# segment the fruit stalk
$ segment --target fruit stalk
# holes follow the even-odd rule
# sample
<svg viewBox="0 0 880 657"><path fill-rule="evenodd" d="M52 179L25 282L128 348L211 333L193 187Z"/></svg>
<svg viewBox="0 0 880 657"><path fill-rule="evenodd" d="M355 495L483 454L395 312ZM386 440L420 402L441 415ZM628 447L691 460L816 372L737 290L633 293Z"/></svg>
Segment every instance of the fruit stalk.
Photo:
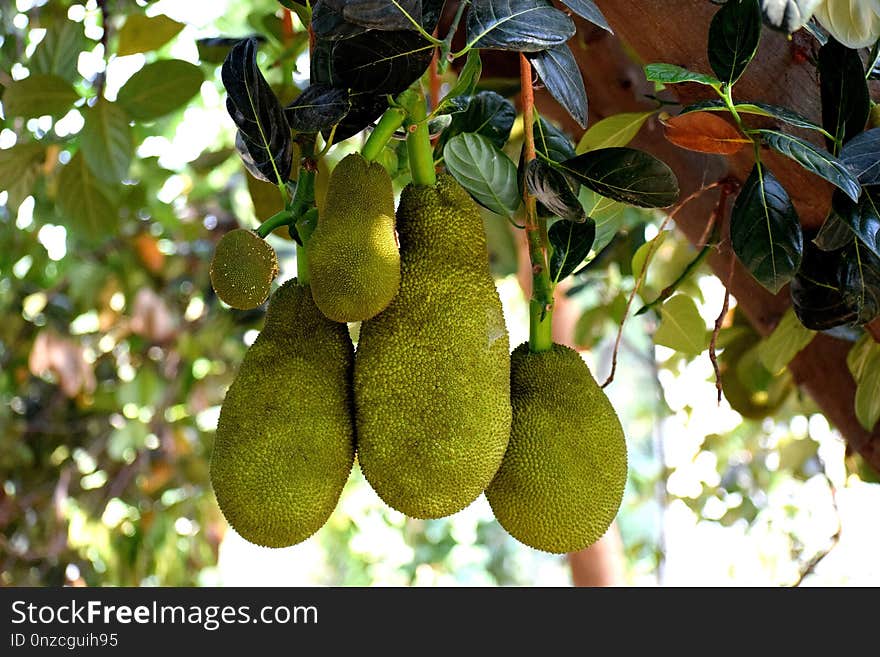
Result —
<svg viewBox="0 0 880 657"><path fill-rule="evenodd" d="M403 93L399 98L407 112L408 117L407 124L408 134L407 143L412 179L415 185L434 187L437 183L427 117L426 100L422 91L417 86Z"/></svg>
<svg viewBox="0 0 880 657"><path fill-rule="evenodd" d="M396 130L403 126L407 116L406 111L398 107L392 107L385 112L363 146L361 153L365 160L369 162L375 161L386 145L392 138Z"/></svg>
<svg viewBox="0 0 880 657"><path fill-rule="evenodd" d="M527 235L532 273L532 293L529 306L530 324L530 334L529 345L532 353L538 353L550 350L553 346L552 333L552 321L554 305L554 287L550 277L548 262L549 242L546 219L538 218L536 198L525 188L524 193L525 217L525 228ZM534 96L532 82L532 67L526 56L520 53L521 92L524 132L524 167L537 157L534 136Z"/></svg>

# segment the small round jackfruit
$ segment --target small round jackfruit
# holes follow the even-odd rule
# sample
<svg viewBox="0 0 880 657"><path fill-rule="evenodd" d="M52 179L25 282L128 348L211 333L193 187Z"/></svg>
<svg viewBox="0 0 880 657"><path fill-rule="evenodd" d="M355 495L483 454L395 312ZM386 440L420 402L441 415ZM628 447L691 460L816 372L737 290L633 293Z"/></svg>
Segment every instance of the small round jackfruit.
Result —
<svg viewBox="0 0 880 657"><path fill-rule="evenodd" d="M278 261L274 249L254 232L246 229L236 229L225 234L217 245L210 269L210 276L213 287L219 298L233 308L244 310L255 308L265 302L268 297L272 282L279 273Z"/></svg>
<svg viewBox="0 0 880 657"><path fill-rule="evenodd" d="M368 162L360 154L352 154L343 159L331 173L324 209L319 214L317 226L308 243L310 283L315 303L328 318L340 322L352 322L368 320L383 311L397 294L400 283L400 258L395 233L395 213L392 180L381 164Z"/></svg>
<svg viewBox="0 0 880 657"><path fill-rule="evenodd" d="M627 454L624 433L615 410L577 352L565 346L555 345L547 352L531 353L527 343L518 347L511 356L511 399L513 410L511 438L500 469L486 491L487 498L499 523L517 540L536 549L554 553L572 552L585 548L601 538L617 514L622 500L627 474Z"/></svg>

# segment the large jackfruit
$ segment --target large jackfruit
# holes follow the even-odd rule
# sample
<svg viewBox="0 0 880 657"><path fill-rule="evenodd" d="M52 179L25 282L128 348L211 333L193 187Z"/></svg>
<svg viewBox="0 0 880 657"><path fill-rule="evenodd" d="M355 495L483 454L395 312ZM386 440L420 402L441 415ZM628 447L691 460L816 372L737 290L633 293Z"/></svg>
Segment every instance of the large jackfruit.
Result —
<svg viewBox="0 0 880 657"><path fill-rule="evenodd" d="M353 349L346 326L327 320L313 304L309 289L298 285L295 279L279 288L271 298L264 328L247 353L221 408L211 465L211 480L220 508L232 527L247 540L266 547L285 547L305 540L324 524L335 507L354 462L353 404L350 389Z"/></svg>
<svg viewBox="0 0 880 657"><path fill-rule="evenodd" d="M327 317L339 322L354 322L369 319L385 309L397 293L400 281L400 259L395 233L393 182L386 171L379 163L370 163L357 153L343 159L331 174L324 212L319 214L317 226L309 241L310 282L315 303Z"/></svg>
<svg viewBox="0 0 880 657"><path fill-rule="evenodd" d="M367 480L387 504L414 518L438 518L461 510L479 496L495 475L509 439L511 416L509 396L509 342L499 297L489 271L487 248L481 217L476 205L449 175L440 175L436 187L408 186L403 192L397 215L401 246L402 272L400 291L387 310L362 325L355 363L354 387L358 438L358 461Z"/></svg>
<svg viewBox="0 0 880 657"><path fill-rule="evenodd" d="M511 359L511 399L513 407L513 422L510 444L497 474L485 493L499 523L520 542L543 551L560 553L580 550L598 540L605 532L616 515L622 500L627 474L627 461L625 437L616 412L577 352L557 344L548 352L531 353L527 343L514 350Z"/></svg>

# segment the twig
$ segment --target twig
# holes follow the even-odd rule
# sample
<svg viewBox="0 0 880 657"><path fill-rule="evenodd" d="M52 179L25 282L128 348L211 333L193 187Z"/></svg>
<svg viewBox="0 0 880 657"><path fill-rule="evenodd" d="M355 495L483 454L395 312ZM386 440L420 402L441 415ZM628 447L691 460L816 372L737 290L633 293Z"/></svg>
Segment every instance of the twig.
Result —
<svg viewBox="0 0 880 657"><path fill-rule="evenodd" d="M620 347L623 336L623 330L633 302L644 281L652 259L660 243L659 236L667 226L682 209L692 201L700 197L703 193L727 183L726 178L702 187L680 202L664 219L659 228L657 237L651 242L646 256L644 265L629 296L618 331L612 356L612 366L608 377L601 387L605 388L613 382L616 372Z"/></svg>
<svg viewBox="0 0 880 657"><path fill-rule="evenodd" d="M734 269L734 253L731 251L727 281L725 284L725 292L724 299L721 311L716 319L709 347L709 355L715 374L715 385L717 392L717 404L721 404L723 391L720 368L717 357L717 343L724 320L728 312L730 304L730 291Z"/></svg>
<svg viewBox="0 0 880 657"><path fill-rule="evenodd" d="M830 544L826 549L818 553L811 558L800 571L799 576L791 586L794 587L799 587L809 575L813 574L818 566L835 548L839 544L843 528L838 507L836 493L836 489L826 474L825 476L830 488L832 503L837 519L838 523L837 531L830 538Z"/></svg>

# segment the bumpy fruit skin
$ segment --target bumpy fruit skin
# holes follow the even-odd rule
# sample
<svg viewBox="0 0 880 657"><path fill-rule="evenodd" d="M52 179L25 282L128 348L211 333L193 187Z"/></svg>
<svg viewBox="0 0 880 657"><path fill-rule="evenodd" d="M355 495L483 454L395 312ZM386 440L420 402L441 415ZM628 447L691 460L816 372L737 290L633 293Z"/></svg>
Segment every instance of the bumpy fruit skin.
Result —
<svg viewBox="0 0 880 657"><path fill-rule="evenodd" d="M532 354L527 343L518 347L511 356L511 397L513 408L513 423L509 447L497 475L485 493L499 523L519 541L536 549L556 553L577 551L591 545L604 534L616 515L622 500L627 474L627 454L624 434L616 412L577 352L565 346L554 345L551 351Z"/></svg>
<svg viewBox="0 0 880 657"><path fill-rule="evenodd" d="M339 322L354 322L370 319L386 308L397 293L400 282L400 258L395 235L394 200L392 182L386 170L378 163L370 163L357 153L343 159L331 174L324 212L319 214L318 224L309 242L309 265L312 293L316 304L327 317Z"/></svg>
<svg viewBox="0 0 880 657"><path fill-rule="evenodd" d="M265 302L269 295L271 284L279 272L277 257L274 249L254 232L246 229L236 229L225 234L217 245L210 269L210 276L213 287L219 298L233 308L245 310L254 308Z"/></svg>
<svg viewBox="0 0 880 657"><path fill-rule="evenodd" d="M509 393L509 341L499 297L489 271L487 247L480 214L475 204L449 175L440 175L436 187L408 186L403 192L397 216L401 244L402 272L400 291L386 311L362 325L356 358L354 379L359 463L367 480L387 504L414 518L437 518L457 512L477 498L495 475L509 439L511 416Z"/></svg>
<svg viewBox="0 0 880 657"><path fill-rule="evenodd" d="M250 542L267 547L284 547L304 541L324 524L335 507L353 464L355 448L350 380L353 363L353 348L345 325L328 321L315 307L308 288L299 286L294 278L278 289L271 298L264 329L246 354L239 371L227 393L219 419L211 465L211 480L220 508L232 527Z"/></svg>

